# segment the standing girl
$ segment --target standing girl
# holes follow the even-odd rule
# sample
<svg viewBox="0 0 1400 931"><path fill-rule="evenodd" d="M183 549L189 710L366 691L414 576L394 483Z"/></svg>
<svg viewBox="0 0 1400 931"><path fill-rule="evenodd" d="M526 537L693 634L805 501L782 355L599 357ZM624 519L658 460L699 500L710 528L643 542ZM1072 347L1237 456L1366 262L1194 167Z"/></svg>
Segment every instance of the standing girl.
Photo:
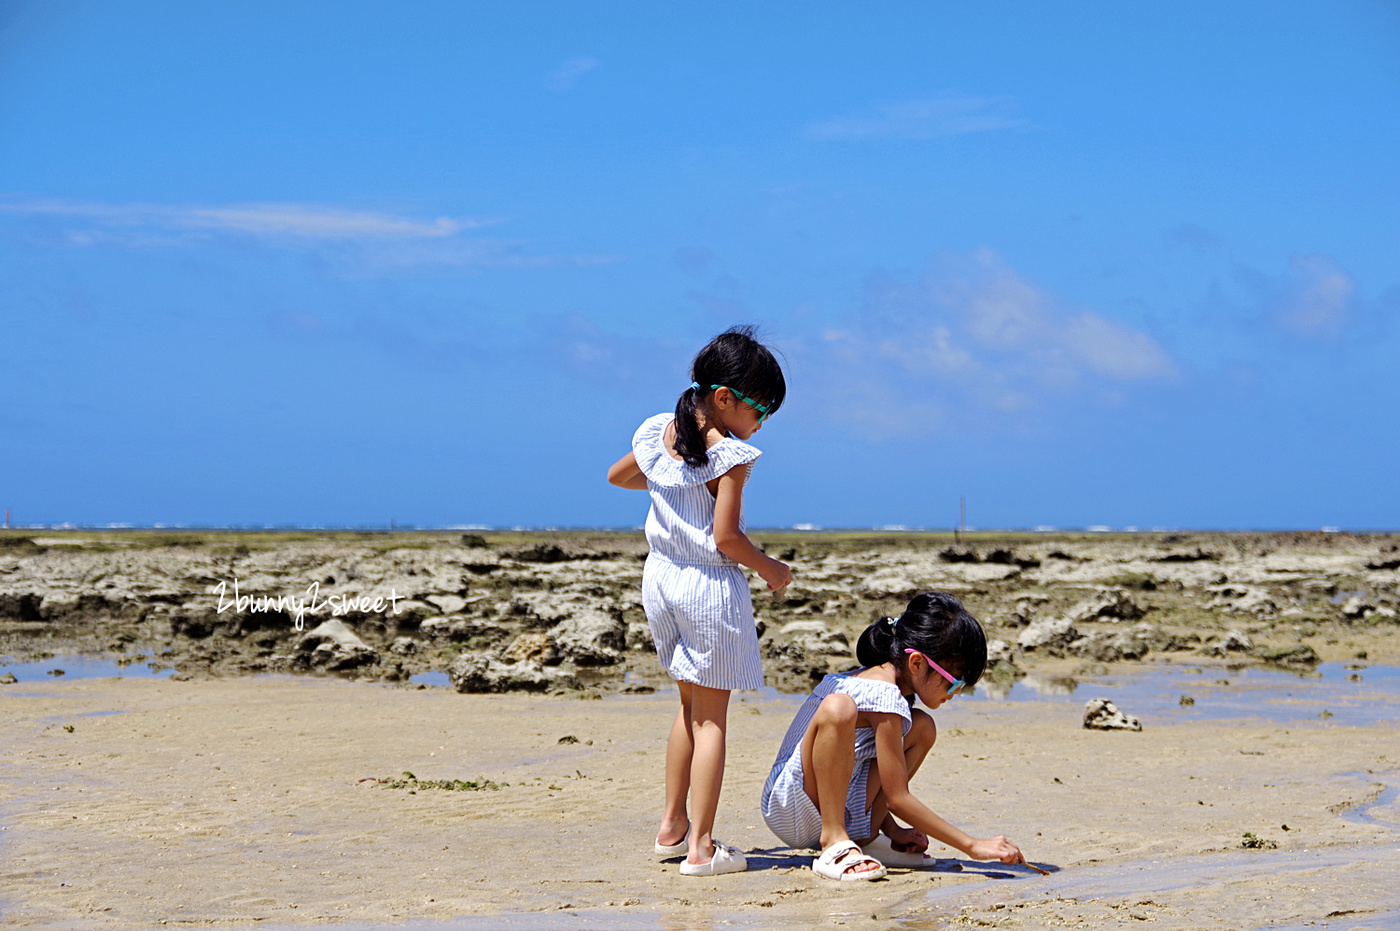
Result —
<svg viewBox="0 0 1400 931"><path fill-rule="evenodd" d="M935 742L936 727L929 713L911 708L914 695L933 710L977 681L986 666L986 643L983 629L951 594L929 591L915 597L901 616L879 619L862 634L857 646L858 671L826 676L798 712L785 737L761 797L765 822L778 837L794 848L821 846L812 868L821 877L838 880L868 880L885 876L885 865L920 867L936 862L924 852L932 837L976 859L1025 863L1019 848L1003 836L977 839L945 821L910 792L909 783ZM900 826L896 816L913 827Z"/></svg>
<svg viewBox="0 0 1400 931"><path fill-rule="evenodd" d="M643 576L643 604L661 663L678 683L680 706L667 743L664 808L654 848L659 855L688 854L679 871L686 875L713 875L746 870L744 854L711 838L724 770L727 711L730 690L761 688L763 676L748 581L739 565L754 569L775 592L790 583L790 567L758 550L743 532L742 491L760 451L745 443L782 404L787 386L773 353L756 340L751 327L736 327L718 336L695 356L691 370L692 384L680 396L674 412L652 416L634 433L631 452L609 468L609 482L620 487L650 491L651 505L645 527L650 549ZM687 816L687 795L693 805Z"/></svg>

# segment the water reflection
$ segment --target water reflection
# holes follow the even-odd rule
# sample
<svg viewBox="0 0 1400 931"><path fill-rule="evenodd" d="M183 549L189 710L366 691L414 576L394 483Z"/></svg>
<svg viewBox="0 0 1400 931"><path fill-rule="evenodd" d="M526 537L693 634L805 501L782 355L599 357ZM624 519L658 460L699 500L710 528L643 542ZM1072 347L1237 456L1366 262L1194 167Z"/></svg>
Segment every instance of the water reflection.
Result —
<svg viewBox="0 0 1400 931"><path fill-rule="evenodd" d="M1072 677L1044 677L1028 674L1019 684L1041 695L1047 696L1072 696L1079 684L1078 680Z"/></svg>
<svg viewBox="0 0 1400 931"><path fill-rule="evenodd" d="M973 695L996 701L1009 700L1014 694L1017 699L1027 698L1027 691L1046 698L1072 696L1079 684L1079 680L1073 677L1046 677L1033 674L1029 674L1017 679L1009 679L985 677L975 685Z"/></svg>
<svg viewBox="0 0 1400 931"><path fill-rule="evenodd" d="M76 678L167 678L175 672L174 668L157 662L150 661L147 653L116 657L67 654L26 662L0 662L0 676L10 672L21 683L45 682L63 677Z"/></svg>
<svg viewBox="0 0 1400 931"><path fill-rule="evenodd" d="M1400 720L1400 667L1334 663L1323 663L1311 669L1293 671L1281 668L1239 664L1223 667L1160 665L1124 669L1109 674L1047 677L1030 674L1013 681L983 678L967 702L1061 701L1077 703L1084 698L1109 698L1127 713L1161 724L1196 719L1258 718L1275 722L1361 725ZM943 710L946 714L957 706L948 704Z"/></svg>

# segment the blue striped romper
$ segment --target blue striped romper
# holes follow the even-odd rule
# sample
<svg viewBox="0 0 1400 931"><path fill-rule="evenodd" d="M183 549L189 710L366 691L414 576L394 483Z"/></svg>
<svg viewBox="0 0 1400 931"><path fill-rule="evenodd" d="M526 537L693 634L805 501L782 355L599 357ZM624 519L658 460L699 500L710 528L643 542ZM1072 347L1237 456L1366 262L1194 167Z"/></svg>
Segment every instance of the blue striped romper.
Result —
<svg viewBox="0 0 1400 931"><path fill-rule="evenodd" d="M816 848L820 845L821 813L803 788L802 741L823 699L832 694L843 693L852 696L859 711L898 714L903 718L902 732L906 737L912 725L910 703L893 683L857 678L843 673L826 675L799 710L785 736L761 796L761 811L770 830L792 848ZM870 764L877 754L873 728L857 728L855 740L855 764L846 799L844 821L848 835L855 840L864 840L871 836L870 812L866 805L867 786Z"/></svg>
<svg viewBox="0 0 1400 931"><path fill-rule="evenodd" d="M675 415L661 413L645 421L633 437L633 454L647 481L652 504L645 525L650 550L643 573L643 604L660 662L674 680L719 689L757 689L763 685L763 675L748 579L737 563L717 550L713 532L715 499L705 484L740 465L751 465L762 453L757 449L730 436L708 448L709 464L696 468L672 457L665 448L664 435Z"/></svg>

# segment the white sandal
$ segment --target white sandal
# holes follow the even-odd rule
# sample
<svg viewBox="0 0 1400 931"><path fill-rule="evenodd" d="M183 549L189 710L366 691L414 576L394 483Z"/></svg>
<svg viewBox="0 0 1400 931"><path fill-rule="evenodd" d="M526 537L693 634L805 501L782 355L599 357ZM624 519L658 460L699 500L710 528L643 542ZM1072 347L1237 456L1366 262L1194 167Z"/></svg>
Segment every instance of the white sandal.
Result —
<svg viewBox="0 0 1400 931"><path fill-rule="evenodd" d="M688 860L680 864L680 874L688 876L711 876L747 870L747 862L743 853L736 848L726 845L712 838L714 853L709 863L692 864Z"/></svg>
<svg viewBox="0 0 1400 931"><path fill-rule="evenodd" d="M655 842L654 849L655 854L667 857L688 854L689 838L691 826L688 824L687 830L681 841L673 845L663 845L658 841Z"/></svg>
<svg viewBox="0 0 1400 931"><path fill-rule="evenodd" d="M881 834L863 847L863 852L878 859L885 866L916 869L928 869L936 867L938 860L924 851L901 851L894 849L892 841L887 835Z"/></svg>
<svg viewBox="0 0 1400 931"><path fill-rule="evenodd" d="M877 859L863 852L858 844L849 839L832 845L824 850L812 863L812 870L819 876L826 879L842 881L865 881L883 878L886 874L886 868ZM851 868L865 863L873 863L878 868L869 870L850 872Z"/></svg>

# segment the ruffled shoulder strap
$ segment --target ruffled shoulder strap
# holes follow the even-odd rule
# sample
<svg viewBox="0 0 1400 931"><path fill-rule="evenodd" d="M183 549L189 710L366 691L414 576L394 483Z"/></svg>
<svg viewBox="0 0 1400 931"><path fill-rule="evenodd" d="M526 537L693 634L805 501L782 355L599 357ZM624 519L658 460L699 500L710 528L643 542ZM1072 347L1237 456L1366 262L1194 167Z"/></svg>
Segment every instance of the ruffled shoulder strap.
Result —
<svg viewBox="0 0 1400 931"><path fill-rule="evenodd" d="M762 455L760 450L732 437L727 437L708 449L709 463L700 467L692 467L670 456L665 447L664 436L674 417L670 412L648 418L638 429L633 438L633 453L643 473L651 483L664 487L683 487L708 482L723 475L739 465L751 464Z"/></svg>
<svg viewBox="0 0 1400 931"><path fill-rule="evenodd" d="M895 713L908 720L912 720L909 702L895 685L891 683L850 677L848 689L859 693L856 697L858 706L861 710L882 713Z"/></svg>

